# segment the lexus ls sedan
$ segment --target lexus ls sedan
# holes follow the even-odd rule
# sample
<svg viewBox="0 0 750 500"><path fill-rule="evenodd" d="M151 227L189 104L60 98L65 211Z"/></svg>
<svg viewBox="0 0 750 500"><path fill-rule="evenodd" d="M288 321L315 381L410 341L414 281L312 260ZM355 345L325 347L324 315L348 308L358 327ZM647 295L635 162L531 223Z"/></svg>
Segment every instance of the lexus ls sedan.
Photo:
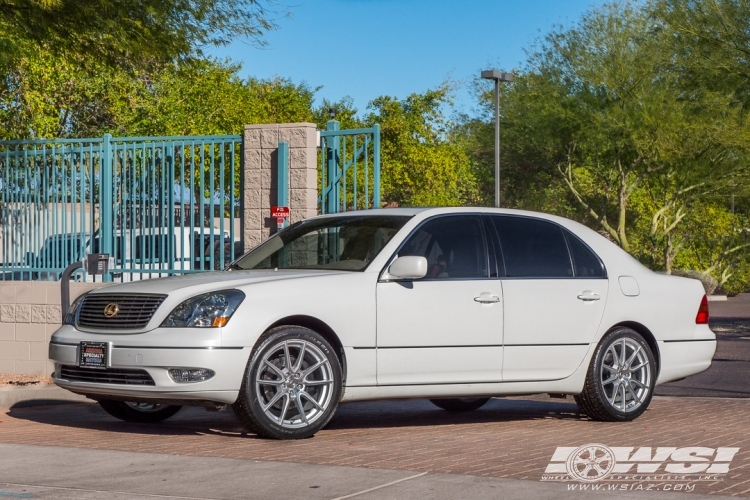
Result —
<svg viewBox="0 0 750 500"><path fill-rule="evenodd" d="M215 408L229 404L249 430L265 437L292 439L310 437L327 424L340 402L392 398L427 398L448 412L478 409L493 396L541 393L573 396L584 413L594 420L629 421L644 413L652 398L655 385L679 379L709 368L717 340L708 325L708 305L699 281L653 273L607 239L571 220L539 213L485 208L433 208L360 211L312 218L286 228L220 271L124 283L97 289L76 299L49 344L56 385L96 400L109 414L127 421L156 422L170 417L186 404Z"/></svg>

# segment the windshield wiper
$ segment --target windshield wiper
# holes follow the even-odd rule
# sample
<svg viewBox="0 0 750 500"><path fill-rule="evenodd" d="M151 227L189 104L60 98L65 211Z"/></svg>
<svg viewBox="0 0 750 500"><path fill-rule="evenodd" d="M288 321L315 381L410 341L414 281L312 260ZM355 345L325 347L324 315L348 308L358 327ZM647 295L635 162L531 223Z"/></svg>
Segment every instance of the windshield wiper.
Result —
<svg viewBox="0 0 750 500"><path fill-rule="evenodd" d="M236 263L231 263L224 269L228 271L235 270L245 270L245 269L241 267Z"/></svg>

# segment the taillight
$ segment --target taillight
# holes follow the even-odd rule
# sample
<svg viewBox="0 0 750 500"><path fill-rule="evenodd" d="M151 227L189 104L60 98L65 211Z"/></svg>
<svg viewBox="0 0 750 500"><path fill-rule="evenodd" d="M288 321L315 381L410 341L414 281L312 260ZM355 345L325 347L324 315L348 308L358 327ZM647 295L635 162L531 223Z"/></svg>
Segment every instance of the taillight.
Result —
<svg viewBox="0 0 750 500"><path fill-rule="evenodd" d="M708 324L709 320L709 309L708 304L707 297L708 296L704 295L701 302L696 318L696 324Z"/></svg>

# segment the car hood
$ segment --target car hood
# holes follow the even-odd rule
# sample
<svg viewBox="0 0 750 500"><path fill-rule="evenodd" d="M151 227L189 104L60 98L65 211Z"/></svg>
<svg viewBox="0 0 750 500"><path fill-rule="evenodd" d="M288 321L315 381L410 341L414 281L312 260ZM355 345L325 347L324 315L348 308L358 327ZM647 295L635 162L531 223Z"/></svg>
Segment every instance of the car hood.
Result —
<svg viewBox="0 0 750 500"><path fill-rule="evenodd" d="M264 282L317 277L331 275L352 274L352 271L324 270L250 270L248 271L227 271L205 272L163 278L147 279L103 287L92 291L91 294L129 293L170 294L177 291L187 291L191 289L196 289L206 292Z"/></svg>

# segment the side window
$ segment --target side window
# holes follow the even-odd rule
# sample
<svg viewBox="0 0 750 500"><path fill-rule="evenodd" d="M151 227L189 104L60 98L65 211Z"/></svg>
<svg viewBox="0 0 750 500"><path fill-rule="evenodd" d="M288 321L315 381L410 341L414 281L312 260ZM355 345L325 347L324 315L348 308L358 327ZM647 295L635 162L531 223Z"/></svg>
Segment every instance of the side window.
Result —
<svg viewBox="0 0 750 500"><path fill-rule="evenodd" d="M604 270L601 262L597 256L577 237L566 231L566 236L572 256L576 277L590 277L599 278L604 277Z"/></svg>
<svg viewBox="0 0 750 500"><path fill-rule="evenodd" d="M499 235L506 271L507 277L569 278L574 277L571 261L563 232L559 226L542 220L530 218L506 216L493 216L493 221Z"/></svg>
<svg viewBox="0 0 750 500"><path fill-rule="evenodd" d="M481 278L488 277L488 263L485 243L480 220L478 216L449 216L437 218L426 223L410 236L399 252L399 256L424 256L428 262L428 272L424 279Z"/></svg>

